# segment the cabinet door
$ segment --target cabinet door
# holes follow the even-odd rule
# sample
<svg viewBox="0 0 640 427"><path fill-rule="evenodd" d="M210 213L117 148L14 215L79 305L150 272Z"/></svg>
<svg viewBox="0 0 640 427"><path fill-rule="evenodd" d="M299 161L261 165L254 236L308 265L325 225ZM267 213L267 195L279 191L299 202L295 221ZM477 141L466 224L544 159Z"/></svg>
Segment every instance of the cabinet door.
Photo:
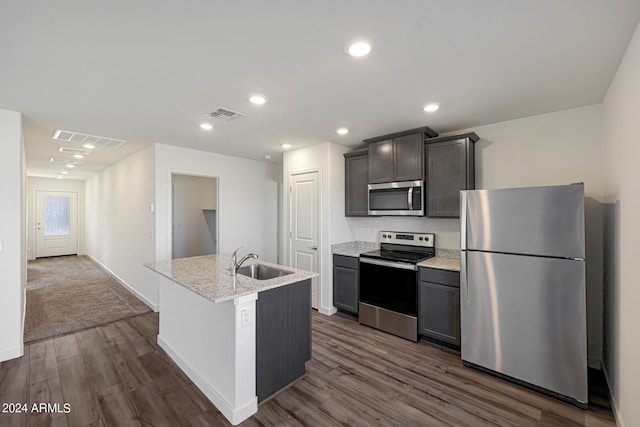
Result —
<svg viewBox="0 0 640 427"><path fill-rule="evenodd" d="M460 346L460 297L459 288L427 282L419 281L419 334L430 337L459 346Z"/></svg>
<svg viewBox="0 0 640 427"><path fill-rule="evenodd" d="M304 374L306 362L311 359L311 279L301 282L261 292L256 304L256 392L259 403Z"/></svg>
<svg viewBox="0 0 640 427"><path fill-rule="evenodd" d="M358 270L334 265L333 270L333 279L334 305L340 309L354 314L358 314L359 293L358 283L359 284Z"/></svg>
<svg viewBox="0 0 640 427"><path fill-rule="evenodd" d="M377 183L390 182L394 180L394 159L393 140L389 139L370 143L368 147L369 148L368 155L369 176L368 183Z"/></svg>
<svg viewBox="0 0 640 427"><path fill-rule="evenodd" d="M427 217L460 217L460 190L468 189L469 174L467 156L468 139L463 139L427 144Z"/></svg>
<svg viewBox="0 0 640 427"><path fill-rule="evenodd" d="M345 158L345 216L368 216L368 154L361 155Z"/></svg>
<svg viewBox="0 0 640 427"><path fill-rule="evenodd" d="M424 180L423 158L424 142L423 134L413 134L394 139L394 181Z"/></svg>

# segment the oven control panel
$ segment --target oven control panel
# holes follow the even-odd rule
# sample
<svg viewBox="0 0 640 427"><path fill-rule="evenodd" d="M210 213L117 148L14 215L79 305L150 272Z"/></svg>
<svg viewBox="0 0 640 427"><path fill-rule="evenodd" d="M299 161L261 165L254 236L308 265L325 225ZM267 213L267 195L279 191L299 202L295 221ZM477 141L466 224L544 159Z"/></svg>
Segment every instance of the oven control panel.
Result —
<svg viewBox="0 0 640 427"><path fill-rule="evenodd" d="M416 233L406 232L384 231L380 231L380 242L383 243L398 244L425 247L435 247L435 235L431 233Z"/></svg>

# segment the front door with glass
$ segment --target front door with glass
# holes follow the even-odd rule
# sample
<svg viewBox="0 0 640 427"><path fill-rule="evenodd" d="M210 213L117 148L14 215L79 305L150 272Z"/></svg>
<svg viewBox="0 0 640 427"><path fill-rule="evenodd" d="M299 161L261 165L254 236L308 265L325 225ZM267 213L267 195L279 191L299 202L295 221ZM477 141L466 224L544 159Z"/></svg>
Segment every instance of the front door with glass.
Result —
<svg viewBox="0 0 640 427"><path fill-rule="evenodd" d="M77 254L78 244L77 230L78 226L78 193L64 192L36 191L35 230L36 243L35 258Z"/></svg>

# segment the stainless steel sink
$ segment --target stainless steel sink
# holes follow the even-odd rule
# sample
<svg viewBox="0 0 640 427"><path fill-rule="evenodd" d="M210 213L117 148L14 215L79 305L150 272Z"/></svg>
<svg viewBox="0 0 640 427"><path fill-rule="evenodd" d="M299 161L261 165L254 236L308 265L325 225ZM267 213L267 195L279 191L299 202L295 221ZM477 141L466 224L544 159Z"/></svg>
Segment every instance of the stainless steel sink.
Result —
<svg viewBox="0 0 640 427"><path fill-rule="evenodd" d="M253 264L240 267L237 271L237 273L246 276L259 280L266 280L287 275L294 273L290 271L277 268L258 263Z"/></svg>

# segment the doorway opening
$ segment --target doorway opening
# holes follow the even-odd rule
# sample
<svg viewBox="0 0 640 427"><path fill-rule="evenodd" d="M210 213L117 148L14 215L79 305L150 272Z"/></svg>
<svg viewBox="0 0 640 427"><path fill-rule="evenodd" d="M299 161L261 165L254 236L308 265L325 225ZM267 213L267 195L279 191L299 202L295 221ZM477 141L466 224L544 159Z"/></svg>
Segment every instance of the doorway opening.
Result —
<svg viewBox="0 0 640 427"><path fill-rule="evenodd" d="M172 259L213 254L218 253L218 224L219 220L218 197L218 177L197 176L172 173L171 178L172 201L171 218L172 227L171 238Z"/></svg>

